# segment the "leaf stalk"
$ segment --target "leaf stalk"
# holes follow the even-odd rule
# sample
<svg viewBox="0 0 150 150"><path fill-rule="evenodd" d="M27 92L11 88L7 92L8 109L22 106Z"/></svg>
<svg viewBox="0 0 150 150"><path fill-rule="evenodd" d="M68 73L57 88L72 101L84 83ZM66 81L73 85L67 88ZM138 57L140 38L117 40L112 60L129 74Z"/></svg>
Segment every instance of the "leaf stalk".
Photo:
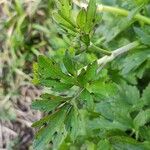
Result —
<svg viewBox="0 0 150 150"><path fill-rule="evenodd" d="M91 41L90 46L90 48L92 48L96 50L98 52L100 52L106 55L111 55L112 54L111 51L106 50L101 48L97 46L93 43Z"/></svg>

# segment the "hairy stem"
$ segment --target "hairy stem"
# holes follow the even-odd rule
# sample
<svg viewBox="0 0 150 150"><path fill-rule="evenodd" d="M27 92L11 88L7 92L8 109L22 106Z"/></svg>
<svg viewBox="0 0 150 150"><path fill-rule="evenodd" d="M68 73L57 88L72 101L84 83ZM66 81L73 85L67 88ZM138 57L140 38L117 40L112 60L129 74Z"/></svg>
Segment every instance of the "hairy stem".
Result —
<svg viewBox="0 0 150 150"><path fill-rule="evenodd" d="M108 12L124 16L128 16L130 12L131 11L128 11L124 9L110 6L102 5L97 5L97 11L102 12ZM137 21L141 21L147 24L150 24L150 18L144 16L140 14L136 14L134 17L134 19L139 20ZM74 0L73 1L74 3L80 7L82 7L86 8L87 6L87 4L79 2L80 1Z"/></svg>
<svg viewBox="0 0 150 150"><path fill-rule="evenodd" d="M109 62L113 60L117 57L120 56L120 55L126 53L124 52L128 52L128 51L133 49L140 45L138 41L133 41L135 42L130 43L127 45L117 49L113 51L111 55L109 56L105 56L97 60L98 63L100 67L99 67L98 71L99 71Z"/></svg>
<svg viewBox="0 0 150 150"><path fill-rule="evenodd" d="M97 52L101 52L103 54L107 55L111 55L112 54L111 51L106 50L101 48L97 46L93 43L91 41L90 48L91 48L95 49Z"/></svg>
<svg viewBox="0 0 150 150"><path fill-rule="evenodd" d="M97 60L97 61L99 65L99 67L97 71L99 72L107 63L112 61L117 57L135 48L139 46L141 44L137 41L135 41L133 42L128 44L124 46L113 51L112 52L110 56L107 55ZM81 71L81 68L78 72L78 75ZM83 68L85 69L88 67L86 66Z"/></svg>

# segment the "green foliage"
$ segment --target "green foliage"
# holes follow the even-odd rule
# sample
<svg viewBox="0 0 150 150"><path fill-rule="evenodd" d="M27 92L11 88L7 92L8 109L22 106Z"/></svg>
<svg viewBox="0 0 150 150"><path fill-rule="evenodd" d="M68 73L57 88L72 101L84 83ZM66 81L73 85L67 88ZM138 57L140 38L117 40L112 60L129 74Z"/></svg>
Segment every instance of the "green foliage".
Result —
<svg viewBox="0 0 150 150"><path fill-rule="evenodd" d="M82 30L84 30L84 29L86 22L87 18L86 13L86 11L83 7L78 14L76 22L77 22L78 27Z"/></svg>
<svg viewBox="0 0 150 150"><path fill-rule="evenodd" d="M146 45L150 45L150 39L149 41L150 37L150 33L149 32L147 33L146 29L145 31L141 29L136 27L137 28L134 28L135 31L142 43ZM147 28L147 30L148 30L148 29Z"/></svg>
<svg viewBox="0 0 150 150"><path fill-rule="evenodd" d="M57 23L61 25L64 30L68 30L66 31L71 34L68 35L71 35L75 37L79 35L82 45L83 43L87 46L91 45L90 44L90 39L92 35L91 31L93 30L98 20L96 17L96 1L94 0L95 1L90 0L90 2L86 11L83 7L81 10L80 10L76 18L74 20L73 12L71 12L71 5L69 1L67 0L63 0L58 2L60 7L59 6L59 10L56 12L54 12L54 21L55 19Z"/></svg>
<svg viewBox="0 0 150 150"><path fill-rule="evenodd" d="M92 27L95 21L94 18L95 20L96 8L96 0L90 0L89 3L88 7L87 8L86 23L85 28L85 32L88 33L92 30Z"/></svg>
<svg viewBox="0 0 150 150"><path fill-rule="evenodd" d="M150 96L150 80L149 73L150 69L149 33L149 26L144 24L144 22L141 18L141 24L137 23L134 18L130 16L124 17L104 13L101 24L96 28L97 20L97 8L96 1L90 0L87 9L83 8L79 10L68 0L61 0L57 2L57 11L54 11L54 19L60 29L59 33L64 36L64 40L68 45L61 55L56 52L54 56L50 55L45 56L39 55L37 62L33 67L34 71L33 82L46 90L37 101L33 102L32 107L41 111L45 112L45 116L40 120L34 123L32 126L40 128L35 137L35 149L43 149L49 143L51 149L75 149L100 150L104 149L113 150L149 150L150 144L149 132L150 126L150 104L149 100ZM139 44L124 57L119 57L114 59L116 53L110 51L114 49L129 43L134 40L138 40ZM132 9L138 9L135 2L121 2L115 1L114 3L124 7L130 5ZM122 47L118 50L126 51L130 49L128 44L127 47ZM97 59L104 54L108 55L97 61ZM112 11L113 7L105 7L104 11L108 9ZM89 51L90 46L97 50ZM106 65L108 57L111 64ZM145 8L141 8L144 14ZM76 15L72 15L76 10ZM103 49L109 49L108 51ZM102 61L102 63L97 63ZM105 64L106 68L104 69Z"/></svg>

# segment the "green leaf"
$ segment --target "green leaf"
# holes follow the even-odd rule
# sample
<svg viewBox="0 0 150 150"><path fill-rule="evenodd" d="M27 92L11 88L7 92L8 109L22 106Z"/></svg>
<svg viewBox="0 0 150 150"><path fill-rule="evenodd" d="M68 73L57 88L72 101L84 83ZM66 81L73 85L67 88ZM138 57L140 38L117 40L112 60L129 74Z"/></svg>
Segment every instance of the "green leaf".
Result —
<svg viewBox="0 0 150 150"><path fill-rule="evenodd" d="M86 70L85 79L86 77L87 81L91 81L96 79L97 77L97 70L98 66L97 61L95 61L91 64L89 64Z"/></svg>
<svg viewBox="0 0 150 150"><path fill-rule="evenodd" d="M83 68L77 78L79 85L79 86L84 87L86 85L87 81L85 77L86 72L87 71Z"/></svg>
<svg viewBox="0 0 150 150"><path fill-rule="evenodd" d="M68 75L63 75L63 78L61 80L62 83L65 83L71 85L76 85L77 84L77 80L76 77L75 77ZM75 70L76 70L76 69L75 68Z"/></svg>
<svg viewBox="0 0 150 150"><path fill-rule="evenodd" d="M67 75L63 73L61 68L60 65L53 60L47 57L43 56L39 56L38 59L38 65L37 63L35 70L36 68L34 75L34 81L43 86L50 87L54 90L52 91L59 91L59 92L68 90L69 89L74 85L76 84L76 79L73 77L69 75ZM70 60L71 62L71 59Z"/></svg>
<svg viewBox="0 0 150 150"><path fill-rule="evenodd" d="M105 140L101 140L99 141L97 146L97 150L112 150L112 147L110 143L107 139L103 139Z"/></svg>
<svg viewBox="0 0 150 150"><path fill-rule="evenodd" d="M136 86L131 86L127 84L125 84L121 86L120 93L120 97L123 99L125 99L125 103L126 102L130 105L135 105L139 103L140 103L140 93Z"/></svg>
<svg viewBox="0 0 150 150"><path fill-rule="evenodd" d="M32 82L36 85L39 84L40 81L39 80L38 67L38 63L34 63L33 66L33 78Z"/></svg>
<svg viewBox="0 0 150 150"><path fill-rule="evenodd" d="M37 121L32 124L32 128L33 127L37 128L35 127L41 127L48 123L54 116L56 114L51 114L46 116L45 116L41 119Z"/></svg>
<svg viewBox="0 0 150 150"><path fill-rule="evenodd" d="M80 97L81 101L85 102L87 106L87 109L91 111L93 111L94 107L94 102L92 97L93 96L89 93L90 92L85 89L81 92Z"/></svg>
<svg viewBox="0 0 150 150"><path fill-rule="evenodd" d="M54 18L58 24L53 29L53 22L46 20L47 15L44 15L43 25L35 26L36 33L42 31L42 41L37 45L32 45L32 42L27 42L31 38L24 40L20 39L24 44L29 43L27 48L31 45L33 50L44 46L47 50L55 48L48 55L53 57L39 56L38 61L34 66L34 77L33 82L40 85L42 89L54 94L45 94L40 97L38 101L33 102L32 107L44 112L44 117L40 120L34 123L32 127L38 127L39 131L36 136L35 143L36 149L42 150L46 150L45 146L50 143L49 148L54 150L61 149L63 150L72 149L76 150L81 149L94 150L98 149L121 150L145 150L149 149L149 124L150 120L149 113L149 96L150 86L146 86L149 80L149 61L150 57L149 48L149 41L150 29L149 25L145 25L142 21L139 21L140 24L135 23L137 18L148 22L148 18L144 18L149 15L149 5L142 5L141 9L136 8L134 1L101 0L101 3L104 4L104 11L111 11L102 13L96 12L96 0L88 0L89 4L87 8L80 8L75 4L72 5L70 0L58 0L52 2L47 6L41 2L42 10L45 14L47 10L57 9L54 14ZM104 57L97 50L105 51L102 48L110 50L114 50L124 45L128 44L132 40L136 39L136 34L141 42L138 48L131 51L124 57L117 58L103 70L96 72L99 66L95 60ZM25 30L26 24L22 29L22 25L30 18L27 16L21 18L19 25L17 25L17 31L15 35L15 43L17 43L18 35L24 35L21 29ZM118 13L122 14L122 8L128 8L129 12L126 17L121 15L114 15L112 11L114 10ZM101 24L95 25L101 19L101 15L103 20ZM59 9L56 8L54 3L58 4ZM52 29L46 30L50 25ZM47 27L43 27L45 21ZM113 9L120 6L120 9ZM68 46L68 51L64 52ZM83 68L80 73L79 68ZM48 15L50 17L51 11ZM11 21L8 23L11 25ZM17 23L12 23L14 25ZM33 43L35 43L33 38Z"/></svg>
<svg viewBox="0 0 150 150"><path fill-rule="evenodd" d="M90 121L89 124L89 128L94 130L96 129L100 129L103 130L101 129L109 130L118 129L124 131L126 131L128 129L125 125L118 122L112 121L106 119L101 117L102 118L97 118Z"/></svg>
<svg viewBox="0 0 150 150"><path fill-rule="evenodd" d="M134 0L136 4L141 5L141 4L145 4L149 2L149 0Z"/></svg>
<svg viewBox="0 0 150 150"><path fill-rule="evenodd" d="M65 128L66 127L62 127L62 128L59 132L58 134L57 132L57 134L52 141L53 143L53 148L54 150L58 150L59 149L66 138L67 136L67 132Z"/></svg>
<svg viewBox="0 0 150 150"><path fill-rule="evenodd" d="M49 112L53 110L62 103L68 100L66 99L68 98L60 97L62 96L57 96L49 94L43 94L42 96L41 94L41 99L37 100L32 103L32 108L35 109L40 110L45 112Z"/></svg>
<svg viewBox="0 0 150 150"><path fill-rule="evenodd" d="M136 70L140 65L150 57L149 49L141 49L137 51L136 52L131 54L127 57L125 58L121 66L122 66L122 74L127 74L132 71Z"/></svg>
<svg viewBox="0 0 150 150"><path fill-rule="evenodd" d="M69 135L72 141L75 141L80 132L79 121L79 114L77 109L73 107L70 112L67 118L66 123L66 128L69 133Z"/></svg>
<svg viewBox="0 0 150 150"><path fill-rule="evenodd" d="M150 122L150 109L146 109L148 110L143 111L145 110L141 110L138 114L134 119L134 125L137 130L138 128L143 126L148 122Z"/></svg>
<svg viewBox="0 0 150 150"><path fill-rule="evenodd" d="M146 105L150 105L150 82L149 85L143 90L142 99Z"/></svg>
<svg viewBox="0 0 150 150"><path fill-rule="evenodd" d="M82 34L81 37L82 42L86 44L86 46L89 46L90 44L90 39L89 34Z"/></svg>
<svg viewBox="0 0 150 150"><path fill-rule="evenodd" d="M21 15L24 13L23 5L22 1L16 0L15 1L15 9L18 14Z"/></svg>
<svg viewBox="0 0 150 150"><path fill-rule="evenodd" d="M97 12L95 16L94 24L96 25L100 24L100 23L102 19L102 14L98 12Z"/></svg>
<svg viewBox="0 0 150 150"><path fill-rule="evenodd" d="M63 59L64 64L68 72L72 75L76 75L76 70L75 63L73 59L69 53L69 51L66 51L65 55Z"/></svg>
<svg viewBox="0 0 150 150"><path fill-rule="evenodd" d="M63 15L67 18L70 19L71 17L71 11L72 7L71 2L70 0L59 0L61 4L61 6L60 10Z"/></svg>
<svg viewBox="0 0 150 150"><path fill-rule="evenodd" d="M134 27L134 30L135 32L138 36L141 42L146 45L150 46L150 34L149 34L140 28Z"/></svg>
<svg viewBox="0 0 150 150"><path fill-rule="evenodd" d="M73 83L68 84L60 82L61 81L52 80L48 79L50 80L40 80L40 84L43 86L50 87L54 90L52 91L60 91L58 92L69 90L73 85Z"/></svg>
<svg viewBox="0 0 150 150"><path fill-rule="evenodd" d="M150 127L148 126L149 127L144 126L140 128L139 129L139 133L142 138L143 139L147 139L145 140L150 141Z"/></svg>
<svg viewBox="0 0 150 150"><path fill-rule="evenodd" d="M37 132L34 143L34 147L36 150L40 150L44 148L46 145L47 144L51 141L53 136L54 136L54 133L60 130L61 130L61 126L63 125L64 120L66 116L66 114L68 110L68 106L63 107L61 110L60 110L54 113L52 119L51 117L46 127L43 127Z"/></svg>
<svg viewBox="0 0 150 150"><path fill-rule="evenodd" d="M60 67L56 62L49 58L45 56L40 55L38 58L38 63L39 69L38 67L39 75L43 77L42 78L46 79L47 78L59 79L65 74L63 74L61 69Z"/></svg>
<svg viewBox="0 0 150 150"><path fill-rule="evenodd" d="M95 146L94 142L86 141L86 146L87 150L95 150Z"/></svg>
<svg viewBox="0 0 150 150"><path fill-rule="evenodd" d="M148 148L146 143L142 143L138 142L132 138L124 136L114 136L110 138L109 139L110 143L112 144L114 149L117 150L149 150L149 148Z"/></svg>
<svg viewBox="0 0 150 150"><path fill-rule="evenodd" d="M81 30L83 30L86 23L86 11L83 7L78 14L77 17L76 21L78 26Z"/></svg>
<svg viewBox="0 0 150 150"><path fill-rule="evenodd" d="M101 103L96 103L95 108L95 112L99 113L106 118L110 120L113 120L114 119L114 115L112 110L110 102L104 100L104 101L99 102Z"/></svg>
<svg viewBox="0 0 150 150"><path fill-rule="evenodd" d="M86 21L85 32L88 33L90 32L93 26L93 24L95 20L96 8L97 8L96 5L96 0L90 0L87 8L87 18L86 16L87 20Z"/></svg>
<svg viewBox="0 0 150 150"><path fill-rule="evenodd" d="M35 109L42 111L47 112L54 110L61 102L60 100L54 100L56 101L52 100L53 101L49 100L36 100L38 101L34 101L32 104L32 108Z"/></svg>
<svg viewBox="0 0 150 150"><path fill-rule="evenodd" d="M63 29L68 29L74 32L76 32L75 26L71 23L67 21L69 20L67 20L61 16L58 12L54 12L53 15L54 20L63 27L66 27Z"/></svg>
<svg viewBox="0 0 150 150"><path fill-rule="evenodd" d="M127 127L128 129L132 129L133 127L133 121L129 112L130 112L129 109L130 111L130 106L125 103L119 101L119 99L114 103L112 103L112 109L114 116L114 121L116 121Z"/></svg>
<svg viewBox="0 0 150 150"><path fill-rule="evenodd" d="M107 83L107 84L103 81L100 79L98 80L92 82L92 83L87 86L86 87L89 92L92 93L101 95L102 100L104 97L111 97L116 94L117 90L117 86L113 83Z"/></svg>

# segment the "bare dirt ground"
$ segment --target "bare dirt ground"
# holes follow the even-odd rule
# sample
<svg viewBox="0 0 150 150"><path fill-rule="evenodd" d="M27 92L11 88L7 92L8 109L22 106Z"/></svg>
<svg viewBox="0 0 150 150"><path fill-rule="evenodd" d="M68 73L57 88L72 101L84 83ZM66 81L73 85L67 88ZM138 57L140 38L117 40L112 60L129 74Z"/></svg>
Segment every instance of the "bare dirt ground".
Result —
<svg viewBox="0 0 150 150"><path fill-rule="evenodd" d="M16 114L16 119L11 121L1 121L0 124L0 150L8 150L10 146L12 148L10 149L19 150L28 150L32 143L32 140L34 135L34 131L32 127L31 126L33 122L41 118L41 113L37 111L32 110L31 108L31 104L32 100L39 96L41 92L40 91L40 90L33 86L29 85L25 85L21 87L20 88L20 96L16 97L14 97L16 102L14 103L13 104L14 109Z"/></svg>

